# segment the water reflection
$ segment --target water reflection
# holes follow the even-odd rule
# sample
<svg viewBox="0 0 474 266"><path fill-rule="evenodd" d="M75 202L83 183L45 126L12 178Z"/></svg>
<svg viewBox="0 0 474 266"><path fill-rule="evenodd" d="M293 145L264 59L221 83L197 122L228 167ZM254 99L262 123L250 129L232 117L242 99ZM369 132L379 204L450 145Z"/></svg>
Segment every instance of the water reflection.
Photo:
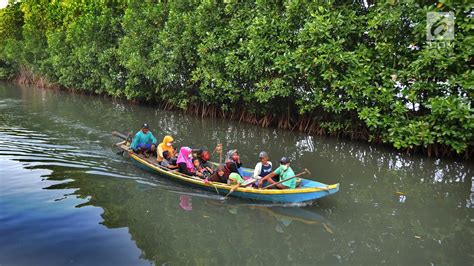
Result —
<svg viewBox="0 0 474 266"><path fill-rule="evenodd" d="M181 195L179 199L180 199L180 201L179 205L183 210L188 211L192 211L192 205L191 198L185 195Z"/></svg>
<svg viewBox="0 0 474 266"><path fill-rule="evenodd" d="M286 227L290 226L293 222L297 223L302 223L308 225L320 225L324 227L328 233L334 234L335 227L319 212L322 212L310 207L302 207L288 206L276 204L258 203L243 203L239 200L229 201L221 201L211 200L206 203L217 207L227 209L228 212L234 215L239 215L239 213L251 211L259 214L256 215L263 215L273 217L276 223L275 228L277 232L283 233L283 226Z"/></svg>
<svg viewBox="0 0 474 266"><path fill-rule="evenodd" d="M253 254L255 247L260 247L261 251L267 254L273 249L288 248L298 244L301 238L294 238L295 233L312 228L308 233L314 237L320 238L335 232L334 226L325 218L314 210L273 206L263 206L238 202L231 203L203 197L194 197L177 193L170 193L157 187L142 187L131 181L116 182L113 178L82 178L78 176L72 182L59 184L46 188L63 190L73 187L81 187L75 193L78 198L90 198L88 202L76 206L80 208L93 205L104 209L102 224L109 228L127 227L137 245L142 251L141 257L159 264L170 262L189 264L200 263L230 263L238 258L232 255L235 250L235 243L239 244L239 254ZM308 247L301 250L292 250L294 257L292 261L299 264L311 262L301 255L309 251ZM267 259L273 264L277 263L280 258L276 257ZM267 247L269 239L273 239L270 251ZM249 258L249 262L257 262L259 257ZM278 236L283 233L284 241ZM321 229L315 231L314 225Z"/></svg>
<svg viewBox="0 0 474 266"><path fill-rule="evenodd" d="M467 202L466 207L469 208L474 208L474 177L472 177L471 180L471 187L470 200L467 200ZM474 219L471 219L471 222L474 222Z"/></svg>

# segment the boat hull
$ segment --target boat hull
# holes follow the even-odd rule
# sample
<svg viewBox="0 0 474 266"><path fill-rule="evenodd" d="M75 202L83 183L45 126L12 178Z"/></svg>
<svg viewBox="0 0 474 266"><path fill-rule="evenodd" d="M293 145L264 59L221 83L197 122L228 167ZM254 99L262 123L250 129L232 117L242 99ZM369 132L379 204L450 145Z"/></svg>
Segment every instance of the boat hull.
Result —
<svg viewBox="0 0 474 266"><path fill-rule="evenodd" d="M282 190L278 189L259 189L239 187L238 189L232 192L230 196L253 200L280 203L292 203L309 202L338 192L339 188L339 184L329 185L306 179L301 179L301 184L299 188ZM182 174L173 171L167 170L160 166L140 157L132 152L129 152L130 156L133 163L138 167L144 170L170 179L186 185L190 185L196 187L212 192L217 193L222 196L226 195L229 193L231 186L222 183L212 182L205 183L200 178L186 176Z"/></svg>

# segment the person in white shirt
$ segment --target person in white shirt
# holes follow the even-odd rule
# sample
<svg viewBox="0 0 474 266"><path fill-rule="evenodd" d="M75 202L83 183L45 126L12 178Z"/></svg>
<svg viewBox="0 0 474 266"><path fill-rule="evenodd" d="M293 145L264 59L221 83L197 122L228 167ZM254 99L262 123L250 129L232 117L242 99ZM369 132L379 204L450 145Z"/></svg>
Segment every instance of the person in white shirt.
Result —
<svg viewBox="0 0 474 266"><path fill-rule="evenodd" d="M254 170L253 177L253 178L258 180L272 172L272 164L269 160L267 152L263 151L259 153L259 156L260 162L257 163Z"/></svg>

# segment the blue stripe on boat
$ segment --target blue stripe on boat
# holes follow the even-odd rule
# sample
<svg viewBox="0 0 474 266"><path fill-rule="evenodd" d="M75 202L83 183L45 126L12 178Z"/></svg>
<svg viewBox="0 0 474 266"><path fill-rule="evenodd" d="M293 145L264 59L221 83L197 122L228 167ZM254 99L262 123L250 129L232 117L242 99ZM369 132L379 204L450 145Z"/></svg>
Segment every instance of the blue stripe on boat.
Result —
<svg viewBox="0 0 474 266"><path fill-rule="evenodd" d="M324 184L319 182L306 179L301 179L300 186L295 189L287 189L283 190L277 189L265 189L267 190L246 188L241 187L234 191L231 196L254 200L281 203L294 203L314 201L315 200L335 193L339 191L339 183L331 185ZM129 152L132 162L137 166L145 170L184 184L190 185L213 192L219 191L219 195L226 195L230 190L231 186L222 183L212 182L206 184L200 179L187 176L165 169L142 158L141 158L132 152ZM245 168L244 171L249 173L253 172L252 169Z"/></svg>

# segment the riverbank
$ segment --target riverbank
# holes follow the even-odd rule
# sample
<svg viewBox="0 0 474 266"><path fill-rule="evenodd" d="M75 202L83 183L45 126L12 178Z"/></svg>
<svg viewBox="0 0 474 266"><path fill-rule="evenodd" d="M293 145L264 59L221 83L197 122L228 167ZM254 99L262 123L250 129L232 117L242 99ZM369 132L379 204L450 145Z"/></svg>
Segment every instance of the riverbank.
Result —
<svg viewBox="0 0 474 266"><path fill-rule="evenodd" d="M333 131L329 131L322 127L320 122L316 119L306 116L301 117L287 116L278 118L271 115L260 116L250 113L244 108L239 109L226 112L222 110L217 106L209 106L204 103L198 104L191 104L185 109L180 108L171 102L161 102L139 99L135 99L131 100L124 97L111 96L105 93L100 93L86 92L70 88L66 88L60 85L48 83L46 79L33 74L31 71L22 71L15 79L6 82L21 85L30 85L45 89L59 90L74 93L119 99L137 105L154 106L166 111L172 111L200 117L226 119L259 126L263 128L278 128L293 131L297 131L308 134L318 136L325 136L348 139L354 141L370 142L373 145L385 147L406 154L417 154L429 157L442 158L457 158L467 160L473 158L474 152L474 147L471 143L463 154L458 154L447 146L434 144L427 147L417 147L397 149L391 145L382 142L380 136L372 137L368 128L362 128L358 131L345 131L341 130Z"/></svg>

